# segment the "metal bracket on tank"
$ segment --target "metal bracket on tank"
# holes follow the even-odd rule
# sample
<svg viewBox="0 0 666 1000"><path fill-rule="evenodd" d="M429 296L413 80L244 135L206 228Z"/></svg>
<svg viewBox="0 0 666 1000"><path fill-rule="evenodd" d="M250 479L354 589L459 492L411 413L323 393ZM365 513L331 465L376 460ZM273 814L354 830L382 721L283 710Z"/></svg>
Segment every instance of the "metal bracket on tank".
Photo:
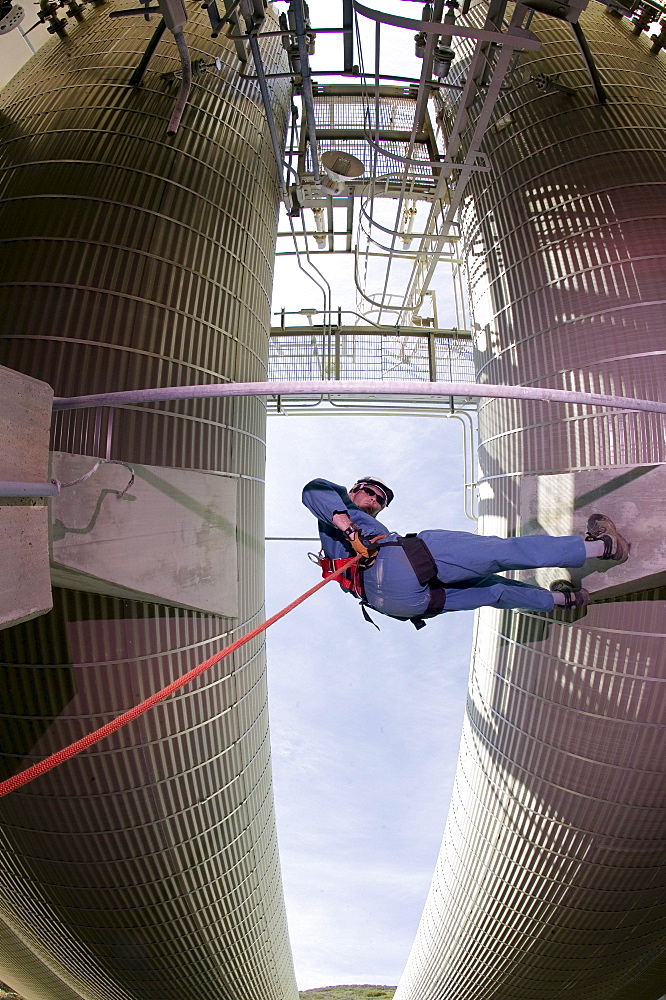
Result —
<svg viewBox="0 0 666 1000"><path fill-rule="evenodd" d="M586 38L579 23L580 14L584 11L588 4L588 0L522 0L522 6L545 14L559 20L569 23L576 39L591 83L595 93L598 103L605 104L607 100L607 95L603 87L598 69ZM548 86L537 86L544 91L554 89L573 94L574 91L553 82Z"/></svg>
<svg viewBox="0 0 666 1000"><path fill-rule="evenodd" d="M563 93L568 96L572 96L576 93L575 89L566 86L558 82L561 74L555 74L551 76L543 73L536 75L531 75L530 80L539 91L546 93L553 90Z"/></svg>

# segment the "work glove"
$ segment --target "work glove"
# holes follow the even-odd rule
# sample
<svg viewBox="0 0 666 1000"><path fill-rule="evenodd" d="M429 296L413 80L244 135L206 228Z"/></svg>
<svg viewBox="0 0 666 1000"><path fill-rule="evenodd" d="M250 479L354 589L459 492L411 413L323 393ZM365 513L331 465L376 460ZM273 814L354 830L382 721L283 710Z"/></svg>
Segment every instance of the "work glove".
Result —
<svg viewBox="0 0 666 1000"><path fill-rule="evenodd" d="M343 533L352 546L355 552L362 557L359 562L359 566L365 569L373 564L379 551L378 546L374 544L385 536L381 535L366 539L361 530L352 522L349 526Z"/></svg>

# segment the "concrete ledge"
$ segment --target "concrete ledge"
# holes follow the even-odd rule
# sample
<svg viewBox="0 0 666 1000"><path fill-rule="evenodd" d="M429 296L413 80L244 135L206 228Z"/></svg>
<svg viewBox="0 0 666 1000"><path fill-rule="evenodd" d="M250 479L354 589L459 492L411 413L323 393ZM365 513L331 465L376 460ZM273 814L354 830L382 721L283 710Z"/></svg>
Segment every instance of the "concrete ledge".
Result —
<svg viewBox="0 0 666 1000"><path fill-rule="evenodd" d="M563 574L559 569L544 569L522 574L520 578L547 587L553 579L569 575L573 582L583 586L599 599L627 595L666 584L666 466L660 465L525 477L521 485L521 534L584 535L589 514L600 512L611 517L632 546L630 558L626 563L619 565L592 558L580 569L572 569Z"/></svg>
<svg viewBox="0 0 666 1000"><path fill-rule="evenodd" d="M124 466L104 464L85 483L64 489L51 503L51 572L54 585L137 600L150 601L231 617L238 616L236 519L237 479L182 469L134 465L136 479L130 491L120 501L117 494L128 484L129 472ZM91 469L97 458L55 452L52 457L52 474L62 482L72 481Z"/></svg>
<svg viewBox="0 0 666 1000"><path fill-rule="evenodd" d="M48 509L44 500L0 498L0 629L27 620L49 611L52 606L48 541ZM0 365L0 480L12 482L45 483L48 479L49 438L52 408L53 389L45 383Z"/></svg>
<svg viewBox="0 0 666 1000"><path fill-rule="evenodd" d="M48 384L0 365L0 467L2 471L1 479L8 481L45 483L47 479L49 452L49 439L52 409L53 390Z"/></svg>
<svg viewBox="0 0 666 1000"><path fill-rule="evenodd" d="M0 628L20 623L45 613L52 608L52 600L48 554L48 508L44 506L14 506L0 505L0 564L2 568L0 592Z"/></svg>

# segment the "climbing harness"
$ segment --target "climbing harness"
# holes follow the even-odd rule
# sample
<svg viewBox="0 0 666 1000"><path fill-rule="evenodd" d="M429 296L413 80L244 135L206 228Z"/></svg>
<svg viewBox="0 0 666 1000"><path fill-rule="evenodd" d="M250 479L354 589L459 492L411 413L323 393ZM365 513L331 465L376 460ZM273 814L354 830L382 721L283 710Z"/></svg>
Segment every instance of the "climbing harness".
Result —
<svg viewBox="0 0 666 1000"><path fill-rule="evenodd" d="M407 557L420 585L430 587L430 598L428 606L422 614L408 619L418 631L427 625L425 619L437 616L443 611L446 599L446 592L444 584L439 579L437 575L437 565L427 545L413 533L409 533L395 541L385 542L383 546L400 546Z"/></svg>
<svg viewBox="0 0 666 1000"><path fill-rule="evenodd" d="M89 734L0 783L0 798L24 785L98 742L139 716L197 677L207 669L220 661L267 629L348 568L356 564L360 557L356 555L341 561L341 565L322 580L284 608L229 645L145 700Z"/></svg>
<svg viewBox="0 0 666 1000"><path fill-rule="evenodd" d="M360 601L361 611L365 620L380 630L367 611L368 603L366 599L363 583L363 571L371 566L376 558L376 554L370 559L362 559L348 569L338 578L338 582L343 590L349 592ZM345 563L347 559L329 559L321 552L317 555L309 553L309 558L320 566L324 577Z"/></svg>
<svg viewBox="0 0 666 1000"><path fill-rule="evenodd" d="M342 573L338 578L338 582L342 589L352 593L354 597L360 600L364 599L362 572L358 562ZM321 553L314 558L322 570L322 576L325 577L336 570L341 568L344 564L348 562L348 558L340 559L328 559Z"/></svg>
<svg viewBox="0 0 666 1000"><path fill-rule="evenodd" d="M418 630L426 626L426 619L439 615L445 606L446 594L444 584L438 579L436 562L426 544L413 533L408 534L395 540L378 542L377 548L396 546L402 548L420 585L430 587L430 598L428 606L422 614L408 619L391 616L399 620L409 620ZM364 618L379 629L366 610L368 605L363 584L363 572L373 563L365 564L365 560L355 563L339 576L338 581L343 590L350 592L359 600ZM309 552L308 557L320 566L324 577L341 567L348 560L344 559L328 559L321 550L318 555Z"/></svg>

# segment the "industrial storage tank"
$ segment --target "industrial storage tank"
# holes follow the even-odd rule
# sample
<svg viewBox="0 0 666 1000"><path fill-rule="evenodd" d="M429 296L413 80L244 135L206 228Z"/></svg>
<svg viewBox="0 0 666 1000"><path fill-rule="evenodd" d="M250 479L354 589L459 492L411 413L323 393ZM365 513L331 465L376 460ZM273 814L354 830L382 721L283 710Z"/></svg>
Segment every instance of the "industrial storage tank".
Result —
<svg viewBox="0 0 666 1000"><path fill-rule="evenodd" d="M469 693L454 793L436 871L418 934L395 1000L654 1000L666 990L664 865L666 861L663 731L666 658L664 648L664 423L657 414L499 399L479 404L481 529L484 534L584 533L588 514L600 510L614 519L633 544L631 559L621 567L590 561L576 580L594 592L587 614L557 611L550 615L482 609L477 615ZM602 81L595 91L570 23L541 13L530 15L529 27L544 43L539 51L525 53L513 64L482 146L490 172L476 172L468 187L462 221L476 331L477 378L481 382L552 387L664 400L666 381L666 309L663 292L666 244L666 67L663 56L611 10L592 2L579 20ZM563 571L538 571L537 580L544 587Z"/></svg>
<svg viewBox="0 0 666 1000"><path fill-rule="evenodd" d="M167 126L179 85L180 63L172 35L163 37L139 87L128 83L157 25L140 16L109 19L120 3L87 7L69 33L42 48L0 94L0 329L0 364L51 384L58 395L223 381L264 380L280 184L259 87L238 62L233 40L212 37L207 12L190 6L185 35L192 58L194 84L178 133L167 137ZM186 991L202 998L281 1000L297 996L283 902L272 795L263 640L258 637L165 702L98 745L0 801L2 842L0 978L28 998L176 998ZM106 464L83 486L64 491L52 520L53 612L0 632L3 687L2 778L67 744L137 703L259 623L263 613L263 490L266 410L262 399L241 398L66 411L53 418L51 476L73 480L101 457L131 464L137 479L121 502L114 493L127 485L129 469ZM269 81L277 131L284 128L290 93L285 80ZM266 68L276 74L283 65L280 38L259 39ZM150 525L152 505L169 512ZM277 27L269 11L261 31Z"/></svg>

